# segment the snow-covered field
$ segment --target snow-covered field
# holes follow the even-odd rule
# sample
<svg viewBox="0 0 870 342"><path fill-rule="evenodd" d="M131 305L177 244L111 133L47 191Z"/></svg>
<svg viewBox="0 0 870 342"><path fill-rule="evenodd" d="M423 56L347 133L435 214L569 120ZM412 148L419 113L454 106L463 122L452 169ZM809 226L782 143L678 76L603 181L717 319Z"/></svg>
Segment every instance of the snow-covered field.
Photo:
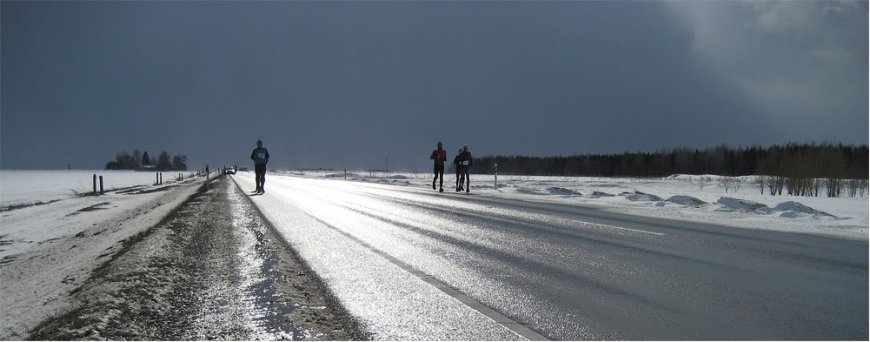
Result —
<svg viewBox="0 0 870 342"><path fill-rule="evenodd" d="M149 185L155 183L155 172L93 170L56 170L52 171L36 170L1 170L0 175L0 207L23 204L30 204L74 197L79 194L93 191L93 175L103 176L103 184L106 191L140 185ZM177 172L164 172L164 183L174 178Z"/></svg>
<svg viewBox="0 0 870 342"><path fill-rule="evenodd" d="M522 176L498 176L498 189L494 188L494 175L472 175L472 193L495 197L579 205L628 214L716 224L731 227L804 233L859 240L868 240L868 204L868 197L851 197L829 198L825 197L773 196L761 193L753 177L741 177L741 183L737 189L725 189L719 182L720 177L681 175L664 178L646 178L640 179L618 178ZM432 175L428 173L408 173L354 172L348 171L347 180L361 181L427 188L431 188ZM276 173L319 178L345 179L345 172L311 171L282 171ZM455 175L445 173L445 191L453 191ZM709 178L701 186L702 177Z"/></svg>
<svg viewBox="0 0 870 342"><path fill-rule="evenodd" d="M164 175L164 184L154 186L154 173L120 172L101 171L107 193L100 196L77 196L74 192L89 192L93 171L12 171L2 170L1 176L0 198L3 204L0 208L0 309L0 340L27 338L27 331L39 322L68 308L69 293L83 284L94 268L110 258L122 248L122 242L155 225L194 192L203 181L204 177L188 178L182 181L175 181L173 176ZM122 192L110 190L125 188Z"/></svg>

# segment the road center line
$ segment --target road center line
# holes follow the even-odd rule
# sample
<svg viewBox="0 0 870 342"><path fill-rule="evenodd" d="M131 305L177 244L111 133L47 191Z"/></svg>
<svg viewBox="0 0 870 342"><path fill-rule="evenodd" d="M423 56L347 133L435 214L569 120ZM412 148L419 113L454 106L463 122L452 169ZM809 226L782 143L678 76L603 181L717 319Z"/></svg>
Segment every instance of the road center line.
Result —
<svg viewBox="0 0 870 342"><path fill-rule="evenodd" d="M549 341L550 339L533 331L512 319L470 297L435 278L388 254L378 249L364 241L306 212L310 217L318 222L357 243L374 253L384 258L405 271L415 276L434 287L494 321L500 325L520 336L528 340L537 341Z"/></svg>
<svg viewBox="0 0 870 342"><path fill-rule="evenodd" d="M584 221L578 221L582 223L595 226L600 226L600 227L613 229L624 230L641 233L650 234L660 236L666 235L664 233L654 232L644 230L628 228L599 223Z"/></svg>

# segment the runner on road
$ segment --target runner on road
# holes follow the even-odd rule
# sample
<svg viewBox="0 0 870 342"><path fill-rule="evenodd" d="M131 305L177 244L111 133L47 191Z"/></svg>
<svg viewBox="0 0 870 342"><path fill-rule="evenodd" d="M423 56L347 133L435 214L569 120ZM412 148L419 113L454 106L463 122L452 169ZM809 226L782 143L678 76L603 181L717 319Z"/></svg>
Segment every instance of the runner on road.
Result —
<svg viewBox="0 0 870 342"><path fill-rule="evenodd" d="M459 161L460 175L460 189L464 186L466 193L470 193L470 180L469 169L473 164L472 160L472 156L468 149L468 145L464 145L461 152L458 157Z"/></svg>
<svg viewBox="0 0 870 342"><path fill-rule="evenodd" d="M460 171L459 158L462 151L462 149L460 149L454 159L453 164L456 176L456 180L455 191L457 192L462 191L462 188L460 182L460 175L461 177Z"/></svg>
<svg viewBox="0 0 870 342"><path fill-rule="evenodd" d="M434 160L434 177L432 185L433 190L437 189L436 188L436 182L439 178L440 174L440 187L439 191L443 193L443 185L444 163L447 159L447 155L446 150L444 150L441 142L437 142L437 149L432 152L430 159Z"/></svg>
<svg viewBox="0 0 870 342"><path fill-rule="evenodd" d="M261 146L263 145L261 140L257 140L257 147L252 151L251 158L255 162L256 185L257 189L256 190L258 194L262 194L265 192L264 189L266 166L269 160L269 153L267 149Z"/></svg>

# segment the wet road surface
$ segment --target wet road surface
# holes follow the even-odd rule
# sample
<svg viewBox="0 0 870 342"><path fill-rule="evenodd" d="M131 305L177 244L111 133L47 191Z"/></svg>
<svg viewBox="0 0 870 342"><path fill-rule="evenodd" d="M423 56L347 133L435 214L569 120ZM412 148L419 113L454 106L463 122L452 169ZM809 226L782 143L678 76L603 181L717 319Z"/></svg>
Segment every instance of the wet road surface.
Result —
<svg viewBox="0 0 870 342"><path fill-rule="evenodd" d="M745 339L866 340L868 336L868 243L797 234L757 231L622 215L573 206L494 199L483 196L448 193L439 194L426 189L268 175L265 195L250 197L266 217L333 290L350 312L365 323L375 339L497 339L638 340L740 340ZM241 173L233 178L247 193L253 191L253 174Z"/></svg>

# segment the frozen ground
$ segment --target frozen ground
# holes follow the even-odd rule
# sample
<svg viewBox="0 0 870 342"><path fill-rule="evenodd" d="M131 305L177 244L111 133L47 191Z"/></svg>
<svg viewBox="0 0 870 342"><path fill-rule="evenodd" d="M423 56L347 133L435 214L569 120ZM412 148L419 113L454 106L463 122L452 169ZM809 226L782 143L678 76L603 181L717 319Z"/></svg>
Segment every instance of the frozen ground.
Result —
<svg viewBox="0 0 870 342"><path fill-rule="evenodd" d="M666 178L635 179L625 178L518 176L499 176L498 190L494 188L493 175L472 175L472 192L482 195L542 202L553 202L599 208L603 210L645 216L708 223L731 227L803 233L859 240L868 240L868 197L844 197L836 198L762 195L754 182L755 177L742 177L739 189L726 191L719 183L719 176L708 176L711 180L700 186L701 176L679 175ZM426 173L348 172L347 180L431 188L432 175ZM285 171L280 173L319 178L345 179L345 172L309 171ZM453 191L455 175L445 173L445 191Z"/></svg>
<svg viewBox="0 0 870 342"><path fill-rule="evenodd" d="M68 310L70 292L81 286L95 268L110 258L123 246L123 242L155 225L176 207L193 194L204 178L192 178L181 181L167 181L165 174L163 185L130 187L117 191L110 191L101 196L75 196L69 189L75 185L73 179L88 176L87 172L53 171L49 172L17 171L0 171L3 180L0 196L4 202L29 203L33 205L5 206L0 210L0 313L0 339L22 339L28 336L28 330L40 321ZM118 173L129 177L123 185L148 184L148 180L134 180L139 173ZM33 187L25 195L22 186L25 182Z"/></svg>

